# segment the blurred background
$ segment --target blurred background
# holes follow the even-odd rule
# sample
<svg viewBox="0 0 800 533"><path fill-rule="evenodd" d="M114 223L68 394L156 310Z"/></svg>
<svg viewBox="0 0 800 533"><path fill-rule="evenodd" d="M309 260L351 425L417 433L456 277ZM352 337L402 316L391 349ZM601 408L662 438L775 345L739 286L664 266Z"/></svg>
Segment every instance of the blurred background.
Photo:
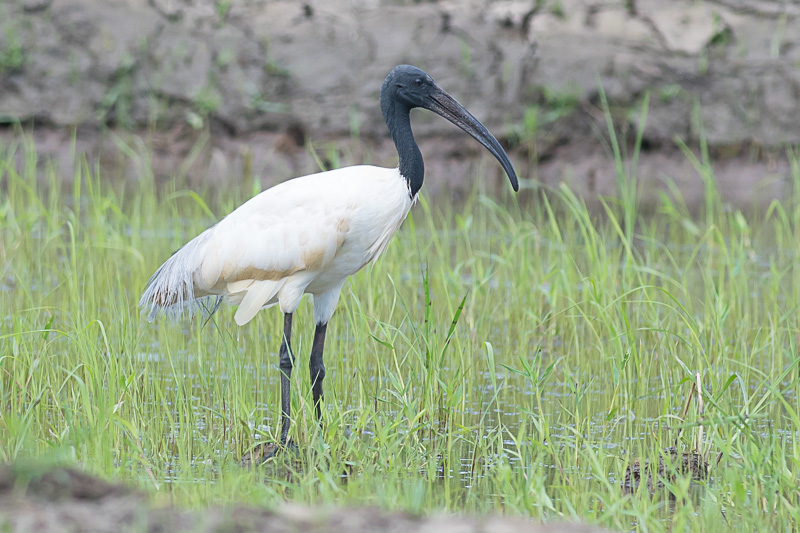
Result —
<svg viewBox="0 0 800 533"><path fill-rule="evenodd" d="M426 70L491 129L509 150L528 188L565 182L588 198L616 194L617 181L608 118L612 120L626 164L632 164L637 135L642 136L635 174L642 183L642 208L655 205L658 193L677 186L690 208L703 202L703 182L688 154L711 160L723 199L741 208L785 195L791 182L793 156L786 148L800 142L800 21L800 2L775 0L469 0L457 1L343 0L310 1L258 0L2 0L0 12L0 142L9 142L23 132L35 141L42 165L53 165L66 181L74 174L75 154L85 153L90 162L101 162L104 176L135 179L150 171L158 181L177 176L198 184L234 184L258 178L263 186L327 167L365 162L391 166L397 162L377 101L382 79L396 63L412 63ZM499 167L484 158L483 149L446 122L419 111L413 122L427 165L425 194L465 197L479 174L489 188L506 186Z"/></svg>

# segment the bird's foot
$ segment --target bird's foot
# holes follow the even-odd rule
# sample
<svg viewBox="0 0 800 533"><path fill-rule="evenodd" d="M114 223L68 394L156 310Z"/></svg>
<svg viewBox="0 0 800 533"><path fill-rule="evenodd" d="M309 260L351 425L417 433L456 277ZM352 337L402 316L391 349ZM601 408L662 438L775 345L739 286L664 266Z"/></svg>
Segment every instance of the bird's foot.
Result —
<svg viewBox="0 0 800 533"><path fill-rule="evenodd" d="M257 445L243 456L240 462L242 467L248 468L261 465L285 451L289 451L298 454L298 447L291 439L286 443L265 442Z"/></svg>

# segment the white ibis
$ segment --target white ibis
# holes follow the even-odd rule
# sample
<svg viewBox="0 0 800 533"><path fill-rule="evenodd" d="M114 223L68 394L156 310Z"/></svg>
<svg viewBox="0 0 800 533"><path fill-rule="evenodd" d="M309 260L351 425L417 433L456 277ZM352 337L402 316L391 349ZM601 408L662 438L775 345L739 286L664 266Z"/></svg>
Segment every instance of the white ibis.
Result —
<svg viewBox="0 0 800 533"><path fill-rule="evenodd" d="M310 373L316 416L320 419L324 377L323 350L327 325L334 312L345 280L380 255L409 212L423 183L424 171L423 160L410 126L410 110L419 107L433 111L456 125L476 139L498 159L508 176L514 190L518 191L518 180L506 153L493 135L460 104L443 90L422 69L402 64L390 72L383 83L380 95L381 110L399 155L399 168L384 168L364 165L337 169L296 178L277 185L255 196L173 254L151 277L138 304L149 310L151 319L162 309L177 315L204 306L213 312L223 300L238 307L234 317L239 326L249 323L260 309L278 304L285 318L280 353L282 429L279 446L286 446L290 422L290 378L294 362L291 346L292 317L305 292L313 296L316 329L310 356Z"/></svg>

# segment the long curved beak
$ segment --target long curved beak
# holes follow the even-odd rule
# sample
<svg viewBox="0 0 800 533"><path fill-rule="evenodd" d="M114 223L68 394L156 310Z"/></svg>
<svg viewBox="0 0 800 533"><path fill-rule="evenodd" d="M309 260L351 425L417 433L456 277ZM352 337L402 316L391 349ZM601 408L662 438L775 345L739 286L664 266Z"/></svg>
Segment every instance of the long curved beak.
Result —
<svg viewBox="0 0 800 533"><path fill-rule="evenodd" d="M445 91L437 87L435 91L430 95L424 107L445 118L469 134L491 152L500 163L508 176L514 191L519 191L518 179L514 169L506 153L495 137L490 133L482 123L478 120L463 106Z"/></svg>

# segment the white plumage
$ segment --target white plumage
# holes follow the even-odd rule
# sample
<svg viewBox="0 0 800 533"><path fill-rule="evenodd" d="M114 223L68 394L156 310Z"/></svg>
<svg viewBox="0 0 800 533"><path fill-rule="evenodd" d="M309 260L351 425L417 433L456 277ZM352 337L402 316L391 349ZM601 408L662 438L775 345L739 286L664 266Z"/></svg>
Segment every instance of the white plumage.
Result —
<svg viewBox="0 0 800 533"><path fill-rule="evenodd" d="M150 309L151 318L161 309L174 314L195 310L198 298L221 296L228 303L240 305L234 317L238 325L245 325L262 308L278 304L283 313L294 313L304 293L313 294L315 323L327 323L333 313L345 280L379 255L406 217L416 197L411 197L406 179L400 175L399 170L364 165L318 173L293 179L266 190L242 205L218 223L190 241L161 266L151 278L139 304Z"/></svg>

